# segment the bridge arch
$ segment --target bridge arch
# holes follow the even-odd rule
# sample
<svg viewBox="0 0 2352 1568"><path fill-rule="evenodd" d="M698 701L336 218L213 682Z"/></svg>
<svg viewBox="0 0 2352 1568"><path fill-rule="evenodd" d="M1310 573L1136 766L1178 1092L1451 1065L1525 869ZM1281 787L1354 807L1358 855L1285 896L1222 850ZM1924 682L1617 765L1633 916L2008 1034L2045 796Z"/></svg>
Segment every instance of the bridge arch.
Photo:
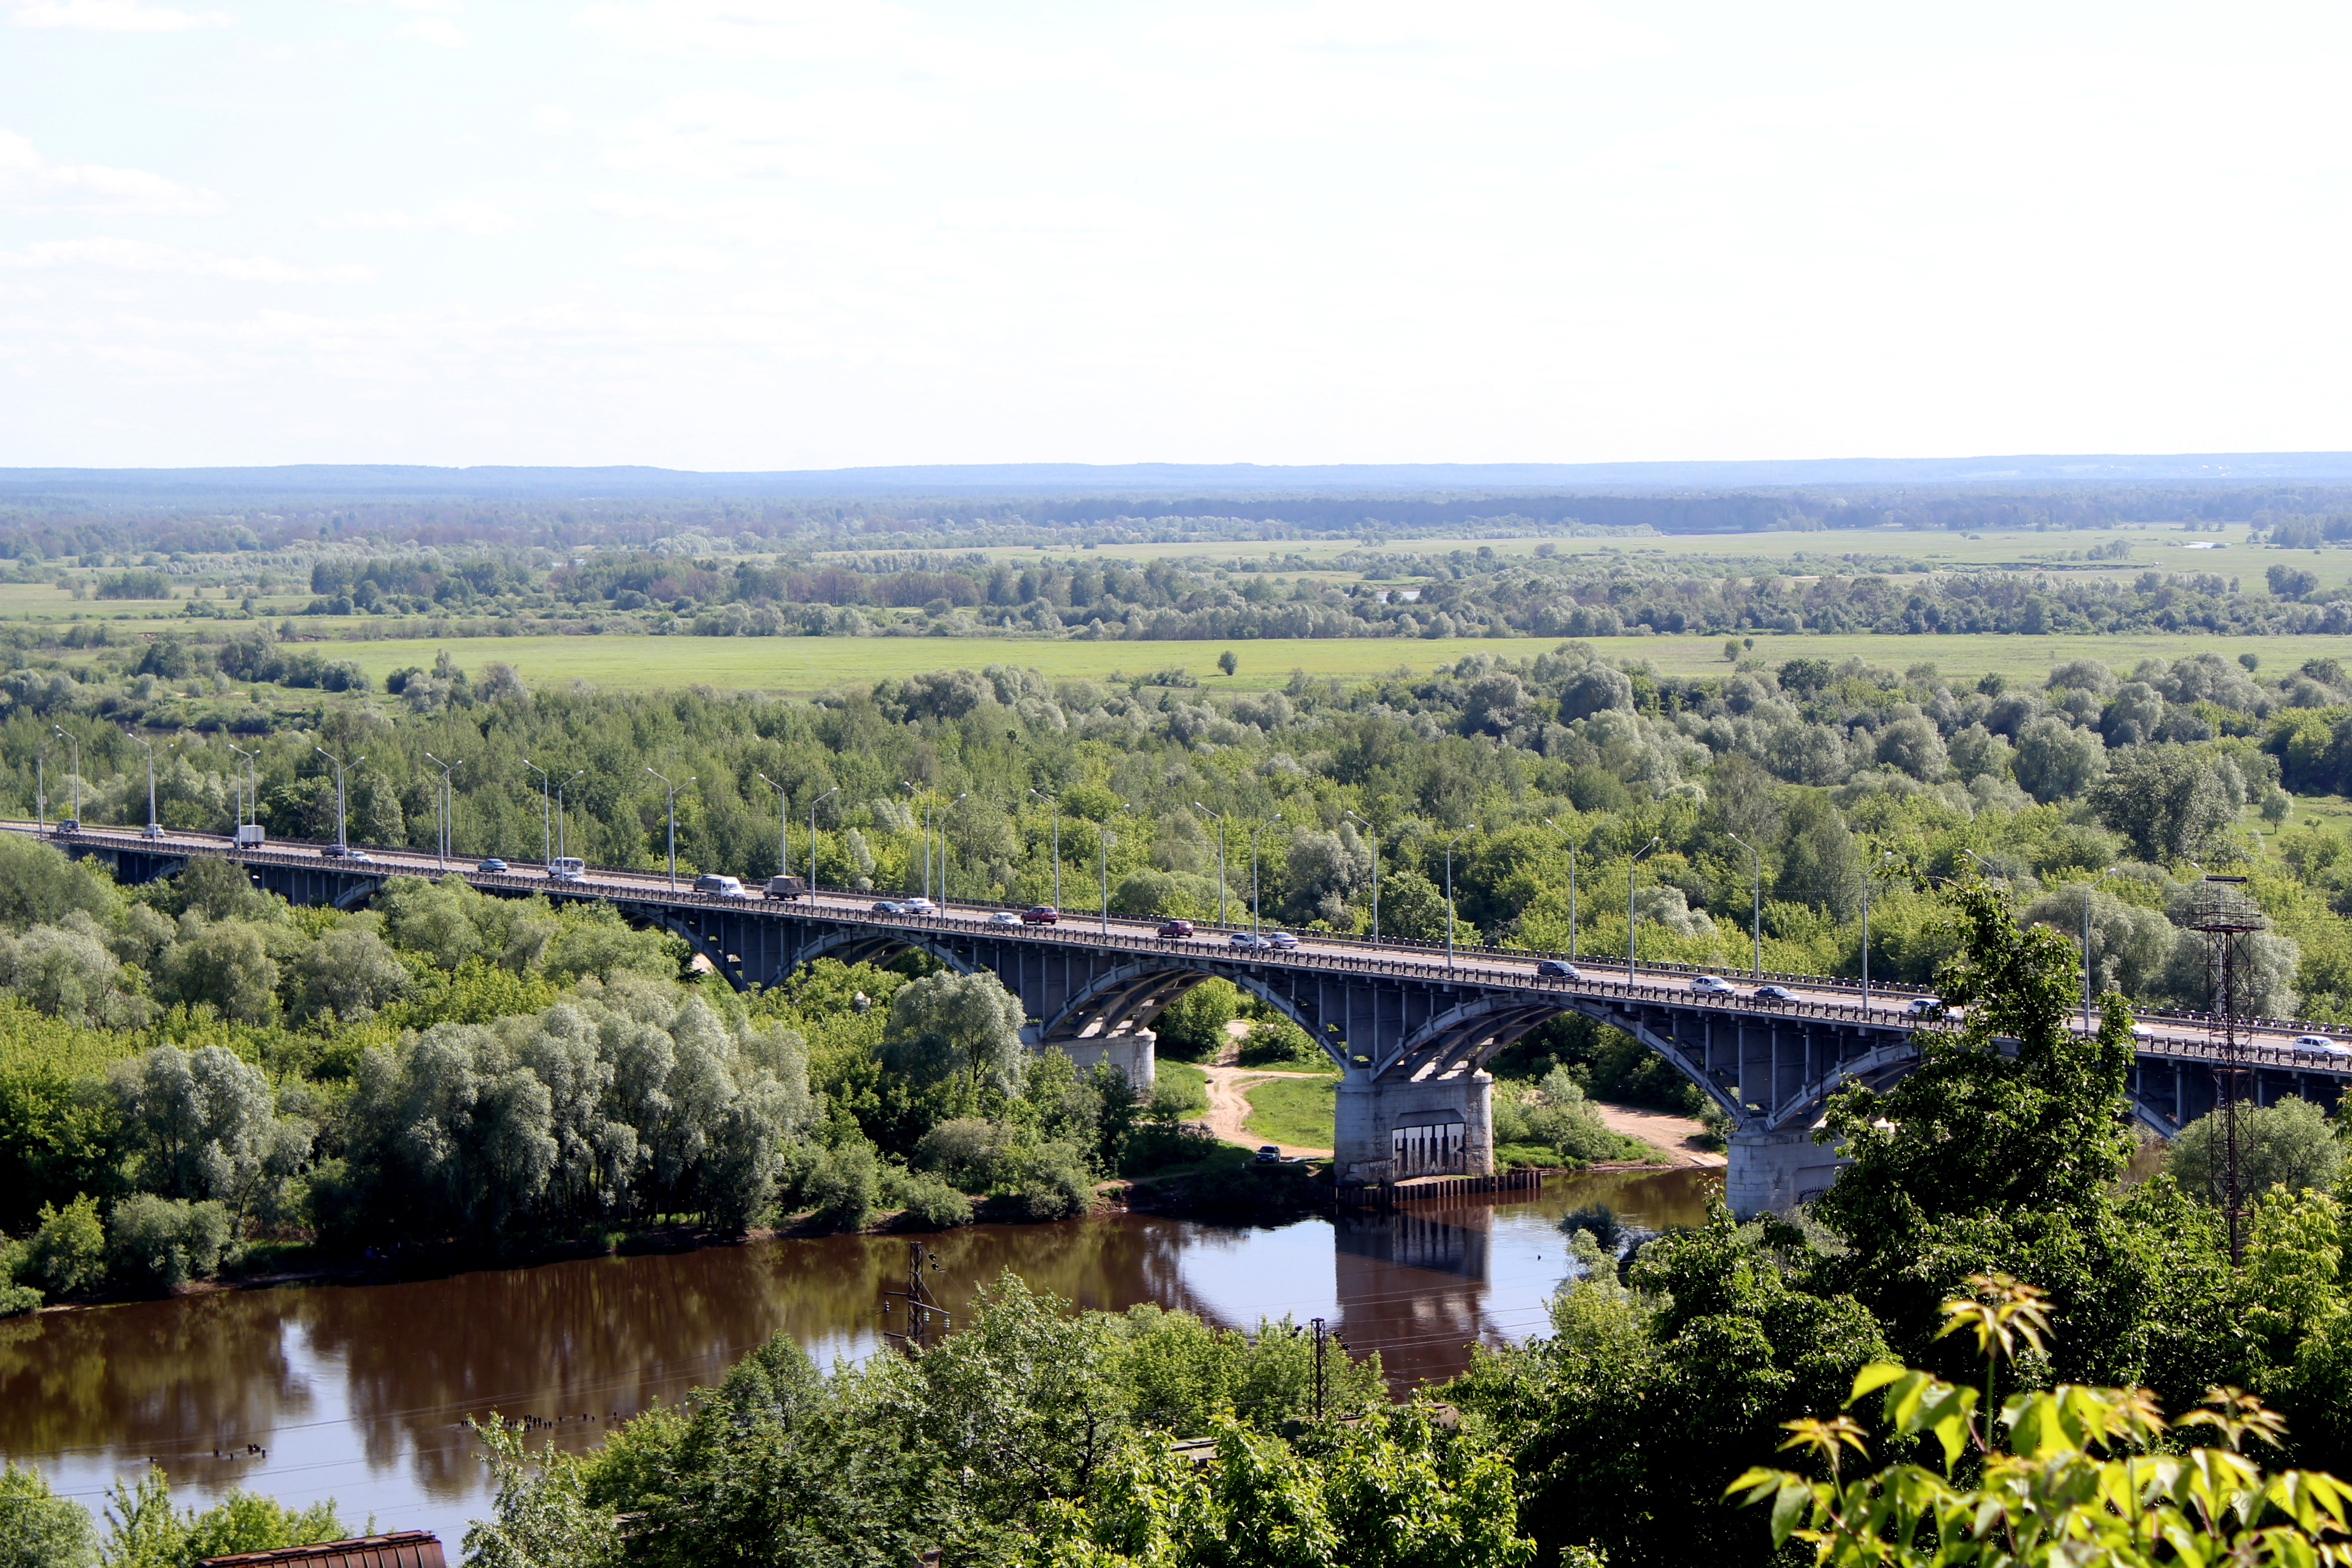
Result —
<svg viewBox="0 0 2352 1568"><path fill-rule="evenodd" d="M1298 1003L1244 967L1203 958L1188 963L1181 952L1134 959L1095 977L1041 1022L1040 1037L1047 1041L1074 1037L1097 1022L1105 1034L1123 1025L1144 1029L1168 1006L1201 983L1213 979L1226 979L1297 1026L1343 1070L1350 1067L1342 1051Z"/></svg>

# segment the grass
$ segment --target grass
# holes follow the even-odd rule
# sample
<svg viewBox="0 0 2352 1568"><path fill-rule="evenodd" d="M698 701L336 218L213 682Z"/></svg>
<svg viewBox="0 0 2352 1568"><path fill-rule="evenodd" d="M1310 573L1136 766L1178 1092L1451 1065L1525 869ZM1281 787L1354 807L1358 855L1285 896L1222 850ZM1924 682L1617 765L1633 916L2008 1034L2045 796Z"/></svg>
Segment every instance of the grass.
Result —
<svg viewBox="0 0 2352 1568"><path fill-rule="evenodd" d="M1184 1097L1181 1113L1187 1115L1204 1112L1208 1110L1207 1078L1202 1068L1194 1064L1162 1057L1158 1058L1155 1068L1157 1084L1181 1090Z"/></svg>
<svg viewBox="0 0 2352 1568"><path fill-rule="evenodd" d="M1335 1096L1339 1079L1336 1075L1311 1079L1276 1079L1248 1086L1244 1091L1252 1110L1244 1125L1252 1134L1291 1147L1328 1149L1333 1146L1336 1117Z"/></svg>

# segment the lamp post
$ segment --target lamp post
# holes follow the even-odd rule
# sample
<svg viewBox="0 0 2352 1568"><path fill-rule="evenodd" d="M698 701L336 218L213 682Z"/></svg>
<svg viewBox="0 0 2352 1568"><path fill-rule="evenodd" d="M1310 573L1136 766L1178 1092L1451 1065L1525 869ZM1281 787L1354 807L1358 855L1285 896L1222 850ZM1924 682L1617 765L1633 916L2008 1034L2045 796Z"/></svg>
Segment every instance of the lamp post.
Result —
<svg viewBox="0 0 2352 1568"><path fill-rule="evenodd" d="M45 779L46 746L37 750L37 786L36 795L37 815L37 834L46 837L46 807Z"/></svg>
<svg viewBox="0 0 2352 1568"><path fill-rule="evenodd" d="M2116 874L2118 868L2110 867L2084 887L2082 954L2084 975L2084 1026L2086 1034L2092 1029L2092 963L2090 951L2090 921L2092 894L2106 878Z"/></svg>
<svg viewBox="0 0 2352 1568"><path fill-rule="evenodd" d="M1253 826L1250 836L1252 883L1251 912L1252 916L1251 929L1254 935L1258 931L1260 923L1258 868L1259 864L1258 836L1265 828L1283 821L1281 814L1276 813L1265 822Z"/></svg>
<svg viewBox="0 0 2352 1568"><path fill-rule="evenodd" d="M445 763L426 751L423 756L443 772L442 786L437 800L440 831L438 849L439 863L446 869L451 844L451 818L453 815L453 794L452 776L455 767L462 764L462 760Z"/></svg>
<svg viewBox="0 0 2352 1568"><path fill-rule="evenodd" d="M71 760L70 763L73 778L73 816L78 823L81 816L80 793L81 773L79 763L79 739L68 734L58 726L53 724L53 731L67 742L70 749Z"/></svg>
<svg viewBox="0 0 2352 1568"><path fill-rule="evenodd" d="M1117 835L1106 826L1098 835L1098 844L1101 871L1101 896L1099 927L1101 934L1108 935L1108 851L1118 843ZM1127 808L1125 803L1117 803L1113 811L1122 811Z"/></svg>
<svg viewBox="0 0 2352 1568"><path fill-rule="evenodd" d="M1196 801L1195 807L1213 816L1218 826L1218 855L1219 886L1218 923L1223 927L1226 922L1226 871L1225 841L1226 820L1223 815L1215 812Z"/></svg>
<svg viewBox="0 0 2352 1568"><path fill-rule="evenodd" d="M755 773L755 776L776 791L779 796L779 876L789 876L789 859L787 828L789 810L789 796L786 788L761 773ZM814 872L814 846L812 842L811 868Z"/></svg>
<svg viewBox="0 0 2352 1568"><path fill-rule="evenodd" d="M648 766L646 771L665 784L667 795L667 842L668 879L673 890L677 884L675 856L675 798L678 786ZM697 781L695 775L690 775L686 784L689 785Z"/></svg>
<svg viewBox="0 0 2352 1568"><path fill-rule="evenodd" d="M552 847L550 784L548 773L525 757L523 765L540 773L542 780L542 863L543 867L552 857Z"/></svg>
<svg viewBox="0 0 2352 1568"><path fill-rule="evenodd" d="M1454 905L1451 868L1454 849L1462 838L1469 832L1476 830L1476 825L1473 824L1457 833L1453 840L1449 841L1445 853L1446 951L1448 970L1454 968Z"/></svg>
<svg viewBox="0 0 2352 1568"><path fill-rule="evenodd" d="M1370 939L1377 943L1380 936L1379 902L1380 856L1377 830L1368 820L1353 811L1344 809L1344 815L1360 824L1367 829L1370 836L1372 857L1372 868L1370 899Z"/></svg>
<svg viewBox="0 0 2352 1568"><path fill-rule="evenodd" d="M559 857L568 857L566 832L565 795L571 784L577 782L580 777L584 776L585 769L578 770L561 785L555 786L555 809L556 852Z"/></svg>
<svg viewBox="0 0 2352 1568"><path fill-rule="evenodd" d="M156 794L154 777L154 756L152 744L127 729L125 734L146 752L149 809L146 828L146 837L161 837L156 807Z"/></svg>
<svg viewBox="0 0 2352 1568"><path fill-rule="evenodd" d="M314 745L314 751L334 763L336 773L337 805L337 848L339 855L347 849L346 823L345 763L343 760ZM351 765L355 766L365 761L363 754L352 760Z"/></svg>
<svg viewBox="0 0 2352 1568"><path fill-rule="evenodd" d="M1752 905L1751 924L1754 944L1754 979L1760 980L1760 859L1755 847L1738 836L1727 832L1727 837L1748 850L1751 859Z"/></svg>
<svg viewBox="0 0 2352 1568"><path fill-rule="evenodd" d="M842 786L835 785L813 800L810 806L808 864L809 868L808 884L813 897L815 889L817 866L816 806L833 794L837 793Z"/></svg>
<svg viewBox="0 0 2352 1568"><path fill-rule="evenodd" d="M1895 858L1894 852L1886 851L1865 872L1863 886L1861 969L1861 1007L1866 1015L1869 1010L1869 905L1871 879L1886 861Z"/></svg>
<svg viewBox="0 0 2352 1568"><path fill-rule="evenodd" d="M1059 859L1059 839L1058 829L1059 809L1057 797L1045 795L1031 786L1027 793L1049 804L1052 813L1053 905L1057 911L1061 906L1061 887Z"/></svg>
<svg viewBox="0 0 2352 1568"><path fill-rule="evenodd" d="M248 819L257 823L257 775L256 769L257 752L247 752L230 743L226 743L231 751L245 759L244 769L246 781L241 792L246 803L239 812L238 826L242 826Z"/></svg>
<svg viewBox="0 0 2352 1568"><path fill-rule="evenodd" d="M923 878L922 896L928 899L931 892L931 858L929 827L931 808L929 799L911 781L902 781L902 784L917 796L917 804L922 807L922 847Z"/></svg>
<svg viewBox="0 0 2352 1568"><path fill-rule="evenodd" d="M1577 888L1577 849L1573 839L1551 819L1543 819L1546 826L1550 826L1569 843L1570 939L1568 953L1572 963L1577 952L1578 920Z"/></svg>
<svg viewBox="0 0 2352 1568"><path fill-rule="evenodd" d="M1633 904L1635 868L1640 860L1662 843L1662 837L1654 837L1631 858L1628 868L1628 942L1627 977L1629 985L1634 981L1636 963L1635 926Z"/></svg>

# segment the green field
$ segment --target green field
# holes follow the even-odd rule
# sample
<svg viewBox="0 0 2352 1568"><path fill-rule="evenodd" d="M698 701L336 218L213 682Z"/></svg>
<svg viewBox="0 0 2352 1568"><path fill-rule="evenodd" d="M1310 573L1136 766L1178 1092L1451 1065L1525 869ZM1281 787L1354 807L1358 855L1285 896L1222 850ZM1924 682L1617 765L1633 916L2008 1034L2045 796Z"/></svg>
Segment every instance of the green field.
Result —
<svg viewBox="0 0 2352 1568"><path fill-rule="evenodd" d="M1205 1112L1208 1109L1207 1079L1201 1068L1192 1063L1160 1057L1155 1064L1155 1087L1181 1093L1182 1097L1181 1114L1191 1115Z"/></svg>
<svg viewBox="0 0 2352 1568"><path fill-rule="evenodd" d="M408 665L430 667L440 648L470 670L494 659L508 661L534 688L562 689L579 679L599 689L642 690L704 684L719 689L801 694L941 668L1003 664L1036 668L1055 680L1185 668L1205 690L1278 689L1298 669L1312 677L1356 680L1399 672L1423 674L1475 652L1523 660L1558 645L1556 639L1268 639L1229 643L1078 641L1037 637L493 637L475 638L408 638L319 644L321 655L357 661L373 680ZM2160 634L2117 636L1884 636L1866 634L1759 636L1751 656L1773 663L1794 657L1857 658L1898 670L1931 662L1946 679L1971 680L1990 671L2031 679L2066 659L2092 658L2126 670L2144 658L2175 658L2190 652L2255 653L2270 671L2315 658L2352 656L2352 639L2327 637L2234 637ZM1666 674L1726 672L1722 637L1604 637L1591 646L1612 663L1646 660ZM1216 674L1216 655L1230 646L1241 661L1234 679Z"/></svg>
<svg viewBox="0 0 2352 1568"><path fill-rule="evenodd" d="M1331 1148L1333 1143L1336 1115L1335 1101L1338 1076L1302 1079L1273 1079L1249 1086L1243 1091L1252 1109L1244 1124L1250 1132L1272 1142L1296 1148Z"/></svg>

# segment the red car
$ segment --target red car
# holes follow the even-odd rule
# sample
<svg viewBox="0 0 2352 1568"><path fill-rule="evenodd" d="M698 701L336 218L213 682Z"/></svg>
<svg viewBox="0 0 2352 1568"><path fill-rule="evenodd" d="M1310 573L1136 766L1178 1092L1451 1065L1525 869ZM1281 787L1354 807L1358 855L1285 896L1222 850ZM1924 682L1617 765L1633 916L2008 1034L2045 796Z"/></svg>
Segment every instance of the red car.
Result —
<svg viewBox="0 0 2352 1568"><path fill-rule="evenodd" d="M1055 907L1040 905L1032 907L1020 912L1019 918L1024 924L1057 924L1060 913Z"/></svg>
<svg viewBox="0 0 2352 1568"><path fill-rule="evenodd" d="M1195 935L1195 928L1191 921L1180 919L1172 919L1160 925L1156 934L1162 939L1186 939Z"/></svg>

